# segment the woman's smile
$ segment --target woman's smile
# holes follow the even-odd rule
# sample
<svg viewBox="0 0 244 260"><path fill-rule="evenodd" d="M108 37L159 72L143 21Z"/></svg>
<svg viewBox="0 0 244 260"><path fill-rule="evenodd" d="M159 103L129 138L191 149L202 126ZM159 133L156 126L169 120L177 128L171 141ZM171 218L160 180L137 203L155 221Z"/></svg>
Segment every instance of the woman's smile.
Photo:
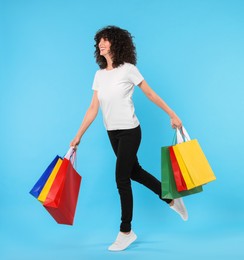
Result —
<svg viewBox="0 0 244 260"><path fill-rule="evenodd" d="M104 56L110 53L110 49L111 43L105 38L106 39L102 38L101 39L99 43L100 56L101 55L103 55Z"/></svg>

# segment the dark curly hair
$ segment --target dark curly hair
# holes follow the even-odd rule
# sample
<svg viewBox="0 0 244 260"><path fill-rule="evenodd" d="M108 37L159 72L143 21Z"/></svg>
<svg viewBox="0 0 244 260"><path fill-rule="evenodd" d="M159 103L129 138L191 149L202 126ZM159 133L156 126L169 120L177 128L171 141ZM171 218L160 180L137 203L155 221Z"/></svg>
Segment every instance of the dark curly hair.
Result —
<svg viewBox="0 0 244 260"><path fill-rule="evenodd" d="M125 63L126 62L136 65L137 59L136 54L136 50L135 46L133 42L133 38L129 32L128 31L115 26L107 26L103 28L99 30L98 30L94 38L96 44L94 45L95 49L94 56L96 59L97 64L99 65L100 69L105 69L107 66L107 62L104 56L100 55L99 44L101 38L107 39L111 44L110 50L111 52L113 63L113 68L115 68Z"/></svg>

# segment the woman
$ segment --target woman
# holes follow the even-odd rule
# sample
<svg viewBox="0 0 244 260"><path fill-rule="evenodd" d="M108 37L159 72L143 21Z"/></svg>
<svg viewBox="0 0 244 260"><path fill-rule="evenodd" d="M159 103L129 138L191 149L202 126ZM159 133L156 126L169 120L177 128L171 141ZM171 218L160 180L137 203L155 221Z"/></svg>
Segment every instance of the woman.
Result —
<svg viewBox="0 0 244 260"><path fill-rule="evenodd" d="M136 53L131 34L126 30L113 26L109 26L99 30L94 37L95 41L95 57L100 69L96 72L92 88L94 92L91 103L76 136L73 140L70 145L76 147L80 142L82 136L96 117L100 106L103 114L104 124L108 134L112 147L117 158L116 165L116 181L121 203L121 220L120 231L114 243L108 249L111 251L118 251L126 249L137 237L131 229L131 225L133 208L133 199L131 185L131 180L139 182L154 192L174 210L181 215L183 220L187 220L188 215L182 199L169 200L161 198L161 183L154 177L143 169L138 162L137 153L141 139L141 130L139 121L136 116L132 99L134 87L138 85L148 98L168 114L173 128L181 128L182 124L180 119L175 113L149 86L135 65L136 65Z"/></svg>

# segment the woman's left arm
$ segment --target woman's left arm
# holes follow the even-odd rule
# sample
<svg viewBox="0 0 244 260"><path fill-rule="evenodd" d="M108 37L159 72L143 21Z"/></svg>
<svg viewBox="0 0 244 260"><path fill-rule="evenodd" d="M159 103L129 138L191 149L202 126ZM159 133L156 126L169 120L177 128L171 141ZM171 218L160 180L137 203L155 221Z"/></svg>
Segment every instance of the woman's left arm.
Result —
<svg viewBox="0 0 244 260"><path fill-rule="evenodd" d="M154 103L166 112L169 116L171 120L171 124L173 128L180 128L182 127L182 123L180 119L172 109L167 105L165 101L158 96L147 83L144 79L139 85L138 85L147 97Z"/></svg>

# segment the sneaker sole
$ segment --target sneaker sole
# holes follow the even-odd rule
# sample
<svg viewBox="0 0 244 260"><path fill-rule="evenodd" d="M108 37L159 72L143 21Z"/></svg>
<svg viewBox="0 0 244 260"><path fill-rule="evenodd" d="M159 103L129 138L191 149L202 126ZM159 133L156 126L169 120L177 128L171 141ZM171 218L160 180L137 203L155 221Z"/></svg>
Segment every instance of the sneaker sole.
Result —
<svg viewBox="0 0 244 260"><path fill-rule="evenodd" d="M129 247L137 238L136 234L134 237L133 237L129 240L127 245L119 249L111 249L109 246L108 250L111 251L115 252L118 251L122 251Z"/></svg>

